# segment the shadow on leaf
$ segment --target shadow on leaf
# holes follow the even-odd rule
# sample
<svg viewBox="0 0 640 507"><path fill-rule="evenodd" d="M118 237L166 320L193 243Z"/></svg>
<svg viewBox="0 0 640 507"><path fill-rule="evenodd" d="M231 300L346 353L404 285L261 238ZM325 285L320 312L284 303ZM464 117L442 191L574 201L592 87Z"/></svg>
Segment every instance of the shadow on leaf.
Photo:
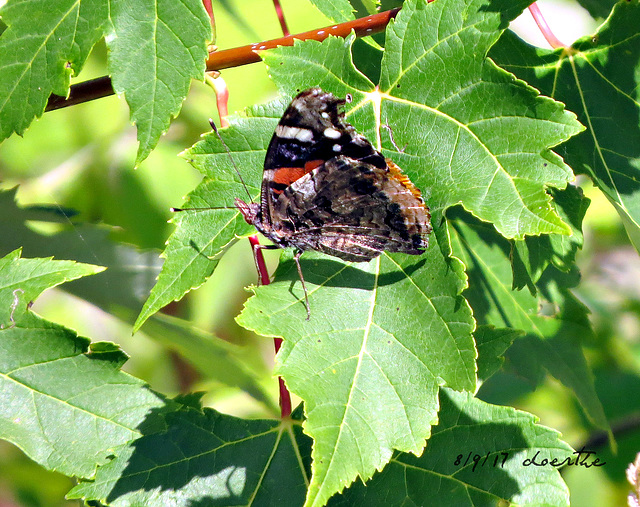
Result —
<svg viewBox="0 0 640 507"><path fill-rule="evenodd" d="M222 414L210 409L197 410L182 405L178 410L169 413L151 412L140 427L155 432L146 434L116 451L117 457L100 469L95 482L85 484L94 493L88 497L106 499L107 503L120 502L143 505L173 505L196 506L245 505L255 501L267 505L287 504L302 505L306 493L305 478L309 474L310 439L303 435L297 420L290 426L277 420L244 420ZM290 465L299 462L299 456L305 457L306 470L291 470ZM166 425L161 431L157 431L159 417ZM281 474L283 467L287 467L288 474Z"/></svg>

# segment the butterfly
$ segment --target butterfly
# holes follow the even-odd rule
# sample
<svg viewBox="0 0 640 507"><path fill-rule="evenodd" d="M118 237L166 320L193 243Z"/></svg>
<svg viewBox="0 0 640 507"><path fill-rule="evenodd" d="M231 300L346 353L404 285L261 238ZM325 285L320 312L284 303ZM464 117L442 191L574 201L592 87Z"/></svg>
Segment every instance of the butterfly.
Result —
<svg viewBox="0 0 640 507"><path fill-rule="evenodd" d="M259 245L258 248L296 248L294 258L304 293L308 320L311 316L308 295L299 259L303 251L314 250L348 261L359 262L369 261L385 251L421 255L428 246L428 236L431 231L430 215L419 190L395 164L373 148L370 142L345 121L343 107L347 101L315 87L299 93L291 102L281 119L270 142L266 155L259 203L248 203L236 198L235 203L245 220L271 241L273 245Z"/></svg>

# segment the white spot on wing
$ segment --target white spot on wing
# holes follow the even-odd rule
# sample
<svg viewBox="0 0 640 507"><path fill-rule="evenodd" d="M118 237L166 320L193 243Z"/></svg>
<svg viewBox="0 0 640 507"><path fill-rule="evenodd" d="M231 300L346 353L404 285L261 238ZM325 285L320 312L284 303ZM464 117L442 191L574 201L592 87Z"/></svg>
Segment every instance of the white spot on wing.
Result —
<svg viewBox="0 0 640 507"><path fill-rule="evenodd" d="M311 130L304 128L282 125L278 125L275 132L278 137L288 139L294 139L298 140L302 142L309 142L313 140L313 134Z"/></svg>
<svg viewBox="0 0 640 507"><path fill-rule="evenodd" d="M340 152L342 148L342 146L338 144L334 144L332 148L334 152Z"/></svg>
<svg viewBox="0 0 640 507"><path fill-rule="evenodd" d="M300 128L298 133L296 134L295 138L300 141L303 142L309 142L313 141L313 133L312 131L308 129Z"/></svg>
<svg viewBox="0 0 640 507"><path fill-rule="evenodd" d="M324 130L324 136L331 139L338 139L342 136L341 135L339 131L331 127L329 127Z"/></svg>

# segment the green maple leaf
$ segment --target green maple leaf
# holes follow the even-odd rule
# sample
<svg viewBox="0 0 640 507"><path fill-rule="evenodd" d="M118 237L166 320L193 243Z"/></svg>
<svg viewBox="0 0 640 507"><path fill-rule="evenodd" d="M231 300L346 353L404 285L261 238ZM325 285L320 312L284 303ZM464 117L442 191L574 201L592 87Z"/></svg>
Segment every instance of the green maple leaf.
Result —
<svg viewBox="0 0 640 507"><path fill-rule="evenodd" d="M157 143L160 137L168 128L170 119L178 114L192 78L203 79L207 54L207 41L211 36L210 21L200 0L155 0L151 2L129 2L122 0L31 0L25 1L9 0L0 11L3 21L8 27L0 37L0 141L15 132L21 135L32 121L43 114L48 98L53 93L64 97L68 94L70 77L80 72L93 46L104 36L110 50L109 67L115 91L124 95L131 109L131 118L138 128L139 149L136 164L140 163Z"/></svg>
<svg viewBox="0 0 640 507"><path fill-rule="evenodd" d="M314 83L339 95L350 93L354 99L347 117L404 170L423 191L429 207L436 216L449 206L460 203L481 219L492 222L503 236L517 238L544 233L570 234L570 229L557 214L545 187L564 188L573 177L571 170L549 149L582 130L574 115L564 110L563 105L544 97L483 57L500 34L501 16L489 13L483 6L484 1L443 0L429 4L422 2L406 2L395 20L389 24L378 92L374 92L374 85L351 67L349 54L345 51L339 56L328 50L340 51L343 42L334 39L322 44L310 42L266 52L263 57L275 82L284 93L291 94ZM504 17L516 16L526 3L503 2ZM395 143L394 147L387 129L381 126L390 127ZM500 5L492 4L492 10L499 11Z"/></svg>
<svg viewBox="0 0 640 507"><path fill-rule="evenodd" d="M467 303L458 296L465 283L462 267L455 259L445 260L435 244L419 260L412 256L383 254L369 263L352 264L310 254L301 266L306 278L312 315L308 323L293 262L284 263L276 273L278 282L258 289L238 319L239 323L264 335L286 337L277 358L277 372L286 379L288 388L305 400L305 432L314 438L312 479L307 500L308 505L322 505L335 493L359 476L366 480L389 460L392 448L419 454L433 424L437 421L437 393L439 385L445 384L457 389L473 390L475 386L475 350L471 334L474 325Z"/></svg>
<svg viewBox="0 0 640 507"><path fill-rule="evenodd" d="M148 410L164 406L164 401L146 388L142 382L120 371L120 367L126 360L126 355L113 344L103 343L89 344L89 340L78 336L71 330L42 319L28 310L29 304L45 289L73 279L103 271L101 267L66 261L20 258L18 250L0 259L0 278L3 282L0 288L0 400L0 437L12 442L43 467L72 476L92 477L98 465L105 463L112 447L120 445L140 435L136 427L145 419Z"/></svg>
<svg viewBox="0 0 640 507"><path fill-rule="evenodd" d="M567 290L575 285L577 278L575 271L564 274L551 265L536 284L539 293L536 297L528 290L514 290L512 284L511 245L489 225L476 220L463 213L452 213L452 244L454 253L465 262L470 279L469 288L464 294L471 304L478 323L523 331L529 335L529 345L522 359L523 364L537 373L528 375L538 379L542 366L574 392L589 418L599 427L607 429L608 424L593 384L593 376L582 351L582 342L593 333L588 318L588 310ZM550 313L543 312L540 308L549 307L549 302L556 309Z"/></svg>
<svg viewBox="0 0 640 507"><path fill-rule="evenodd" d="M510 33L505 33L500 41L491 51L491 55L499 64L547 94L566 103L569 108L578 114L578 119L587 127L587 131L572 139L563 147L563 155L576 171L589 175L618 212L629 236L636 249L640 251L640 116L639 74L640 70L640 2L636 0L617 2L610 16L594 35L578 40L572 47L553 51L530 47Z"/></svg>
<svg viewBox="0 0 640 507"><path fill-rule="evenodd" d="M207 55L207 42L211 37L210 20L200 0L155 0L151 2L134 3L118 1L111 4L110 17L113 31L107 36L107 44L111 51L109 66L114 89L118 94L123 93L131 109L131 119L137 127L137 135L140 145L136 160L136 165L146 158L162 134L166 132L171 118L177 115L186 96L191 79L203 80Z"/></svg>

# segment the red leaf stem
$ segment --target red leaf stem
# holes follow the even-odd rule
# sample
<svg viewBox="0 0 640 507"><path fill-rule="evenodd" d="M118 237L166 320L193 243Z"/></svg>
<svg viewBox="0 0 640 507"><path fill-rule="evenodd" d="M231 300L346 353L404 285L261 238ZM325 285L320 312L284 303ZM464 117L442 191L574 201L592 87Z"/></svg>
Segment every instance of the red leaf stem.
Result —
<svg viewBox="0 0 640 507"><path fill-rule="evenodd" d="M229 90L224 79L219 73L213 71L207 73L206 80L212 87L216 95L216 103L219 116L220 126L224 128L229 126L228 115L228 108Z"/></svg>
<svg viewBox="0 0 640 507"><path fill-rule="evenodd" d="M274 7L284 36L289 36L290 34L284 16L283 10L279 1L280 0L273 0Z"/></svg>
<svg viewBox="0 0 640 507"><path fill-rule="evenodd" d="M270 284L270 278L268 272L261 249L256 247L260 245L257 235L253 235L248 238L252 248L255 253L256 267L257 265L258 271L259 281L260 285L266 285Z"/></svg>
<svg viewBox="0 0 640 507"><path fill-rule="evenodd" d="M551 47L555 49L560 48L566 48L567 46L563 43L554 35L543 16L538 5L534 2L528 8L541 32Z"/></svg>
<svg viewBox="0 0 640 507"><path fill-rule="evenodd" d="M259 282L261 286L270 284L270 279L261 248L257 248L260 244L257 235L253 235L248 238L255 258L255 262L258 269ZM282 377L279 377L279 401L281 409L281 418L285 418L290 416L292 409L291 397ZM279 350L283 340L280 338L274 338L274 346L276 354Z"/></svg>
<svg viewBox="0 0 640 507"><path fill-rule="evenodd" d="M212 5L212 0L202 0L203 5L206 11L210 18L212 26L215 26L214 15Z"/></svg>

